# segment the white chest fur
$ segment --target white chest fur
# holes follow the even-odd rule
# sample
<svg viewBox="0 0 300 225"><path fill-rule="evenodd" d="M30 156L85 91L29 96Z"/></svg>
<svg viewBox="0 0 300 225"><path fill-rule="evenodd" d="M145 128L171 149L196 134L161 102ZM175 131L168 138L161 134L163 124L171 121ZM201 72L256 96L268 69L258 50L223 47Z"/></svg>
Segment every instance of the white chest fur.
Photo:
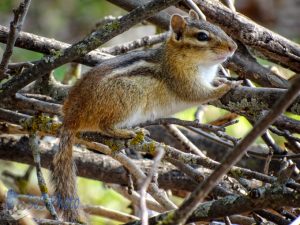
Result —
<svg viewBox="0 0 300 225"><path fill-rule="evenodd" d="M215 78L217 74L218 68L219 65L199 65L198 70L199 78L202 80L199 82L203 82L203 81L208 83L211 84L214 79Z"/></svg>

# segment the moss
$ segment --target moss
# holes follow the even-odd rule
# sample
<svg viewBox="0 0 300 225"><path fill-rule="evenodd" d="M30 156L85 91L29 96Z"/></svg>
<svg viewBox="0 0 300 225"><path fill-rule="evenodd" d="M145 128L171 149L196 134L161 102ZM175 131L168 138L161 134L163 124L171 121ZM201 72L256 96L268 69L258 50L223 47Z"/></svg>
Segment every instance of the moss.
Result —
<svg viewBox="0 0 300 225"><path fill-rule="evenodd" d="M144 141L144 139L145 135L143 131L141 130L142 131L137 131L136 134L136 138L135 136L132 140L131 138L130 145L138 145L143 143Z"/></svg>
<svg viewBox="0 0 300 225"><path fill-rule="evenodd" d="M243 176L243 172L238 168L233 168L230 170L230 174L235 178L239 178Z"/></svg>
<svg viewBox="0 0 300 225"><path fill-rule="evenodd" d="M37 131L41 131L48 132L53 134L56 133L61 126L61 123L56 123L58 122L53 121L53 119L48 116L42 115L44 114L40 114L38 115L33 117L29 119L23 120L20 121L20 124L27 130L31 133L36 133Z"/></svg>
<svg viewBox="0 0 300 225"><path fill-rule="evenodd" d="M107 145L112 151L116 151L120 150L119 146L112 140L110 139L106 139L108 140L103 141L103 144Z"/></svg>
<svg viewBox="0 0 300 225"><path fill-rule="evenodd" d="M62 56L64 52L62 51L64 50L59 50L51 49L50 51L50 55L47 55L43 57L43 59L46 63L50 63L54 62L54 60Z"/></svg>
<svg viewBox="0 0 300 225"><path fill-rule="evenodd" d="M40 185L40 189L42 193L48 193L48 190L46 185Z"/></svg>
<svg viewBox="0 0 300 225"><path fill-rule="evenodd" d="M114 30L118 30L120 28L120 24L119 21L115 20L110 23L104 25L104 29L109 32L112 32Z"/></svg>
<svg viewBox="0 0 300 225"><path fill-rule="evenodd" d="M61 57L63 54L63 50L52 50L51 53L51 55L55 58Z"/></svg>
<svg viewBox="0 0 300 225"><path fill-rule="evenodd" d="M167 216L162 220L157 223L158 225L171 224L172 224L174 217L175 211L171 211L173 212L168 212Z"/></svg>
<svg viewBox="0 0 300 225"><path fill-rule="evenodd" d="M153 141L148 144L147 145L147 152L152 155L155 155L156 151L156 145L154 141Z"/></svg>
<svg viewBox="0 0 300 225"><path fill-rule="evenodd" d="M84 55L88 53L87 48L86 50L87 46L83 43L81 43L77 45L77 54L80 55Z"/></svg>

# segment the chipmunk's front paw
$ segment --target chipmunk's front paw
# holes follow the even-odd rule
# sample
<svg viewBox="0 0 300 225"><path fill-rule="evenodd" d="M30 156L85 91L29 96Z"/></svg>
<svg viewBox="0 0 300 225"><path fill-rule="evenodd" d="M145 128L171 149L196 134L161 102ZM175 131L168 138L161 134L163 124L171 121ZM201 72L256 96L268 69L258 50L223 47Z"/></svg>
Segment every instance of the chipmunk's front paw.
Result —
<svg viewBox="0 0 300 225"><path fill-rule="evenodd" d="M226 82L225 82L220 85L216 87L217 98L221 97L222 96L228 92L232 89L236 88L238 86L243 82L241 81L232 81L226 80Z"/></svg>
<svg viewBox="0 0 300 225"><path fill-rule="evenodd" d="M229 81L225 78L219 77L216 77L213 81L212 85L213 84L215 86L219 86L223 84L225 84Z"/></svg>
<svg viewBox="0 0 300 225"><path fill-rule="evenodd" d="M244 82L242 81L233 81L229 80L226 78L220 77L216 77L213 82L213 85L218 86L225 84L231 86L229 87L234 88L242 84Z"/></svg>
<svg viewBox="0 0 300 225"><path fill-rule="evenodd" d="M235 88L241 85L243 82L242 80L238 81L229 81L228 85L229 84L231 88L231 89Z"/></svg>

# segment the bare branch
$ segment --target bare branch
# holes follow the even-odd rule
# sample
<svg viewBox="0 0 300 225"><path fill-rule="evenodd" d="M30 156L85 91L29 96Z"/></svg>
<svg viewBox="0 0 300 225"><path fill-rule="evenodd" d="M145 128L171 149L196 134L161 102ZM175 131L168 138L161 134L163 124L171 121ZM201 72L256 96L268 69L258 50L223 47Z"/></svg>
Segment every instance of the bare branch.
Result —
<svg viewBox="0 0 300 225"><path fill-rule="evenodd" d="M148 225L148 211L146 202L147 190L149 186L152 181L154 174L158 172L157 171L160 161L161 161L164 154L163 149L161 148L158 149L158 153L155 157L153 161L153 164L149 174L148 175L144 181L140 189L141 196L140 201L140 205L142 213L141 217L142 223L144 225Z"/></svg>
<svg viewBox="0 0 300 225"><path fill-rule="evenodd" d="M140 39L118 45L110 47L101 48L101 51L108 54L115 55L123 54L129 51L143 47L148 47L162 42L165 41L165 40L167 36L167 32L163 33L158 35L146 36Z"/></svg>
<svg viewBox="0 0 300 225"><path fill-rule="evenodd" d="M246 196L239 196L233 195L222 198L214 201L210 201L202 203L197 207L196 211L194 211L188 221L188 222L205 221L210 220L208 219L218 218L230 215L257 210L265 208L275 208L280 207L284 205L292 205L295 207L299 207L299 203L295 198L296 193L289 192L285 192L285 189L277 186L271 186L273 187L266 188L264 187L252 190L258 195L250 193ZM153 217L149 219L149 225L157 225L166 218L173 218L174 211L170 211ZM141 225L140 221L136 221L125 224L128 225Z"/></svg>
<svg viewBox="0 0 300 225"><path fill-rule="evenodd" d="M52 219L58 220L58 217L50 198L49 199L48 189L42 172L41 165L41 159L39 151L38 143L38 139L37 138L36 133L35 133L30 134L29 141L30 148L32 149L32 153L34 160L34 164L35 162L37 176L38 182L39 187L42 194L42 198L46 207L50 213L50 215L54 218Z"/></svg>
<svg viewBox="0 0 300 225"><path fill-rule="evenodd" d="M30 4L31 0L24 0L14 12L14 18L12 22L10 24L10 29L7 40L6 47L5 51L4 51L2 59L0 65L0 81L7 77L5 75L6 72L9 60L13 52L13 48L15 44L15 42L22 27Z"/></svg>

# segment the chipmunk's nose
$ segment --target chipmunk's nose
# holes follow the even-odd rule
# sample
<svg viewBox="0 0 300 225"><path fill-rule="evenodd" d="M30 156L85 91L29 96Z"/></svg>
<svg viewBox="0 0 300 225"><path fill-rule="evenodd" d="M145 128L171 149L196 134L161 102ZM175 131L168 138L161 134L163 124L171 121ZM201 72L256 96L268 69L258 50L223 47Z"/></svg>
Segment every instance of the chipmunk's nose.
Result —
<svg viewBox="0 0 300 225"><path fill-rule="evenodd" d="M236 43L232 41L229 45L228 48L230 52L234 53L237 48L237 44Z"/></svg>

